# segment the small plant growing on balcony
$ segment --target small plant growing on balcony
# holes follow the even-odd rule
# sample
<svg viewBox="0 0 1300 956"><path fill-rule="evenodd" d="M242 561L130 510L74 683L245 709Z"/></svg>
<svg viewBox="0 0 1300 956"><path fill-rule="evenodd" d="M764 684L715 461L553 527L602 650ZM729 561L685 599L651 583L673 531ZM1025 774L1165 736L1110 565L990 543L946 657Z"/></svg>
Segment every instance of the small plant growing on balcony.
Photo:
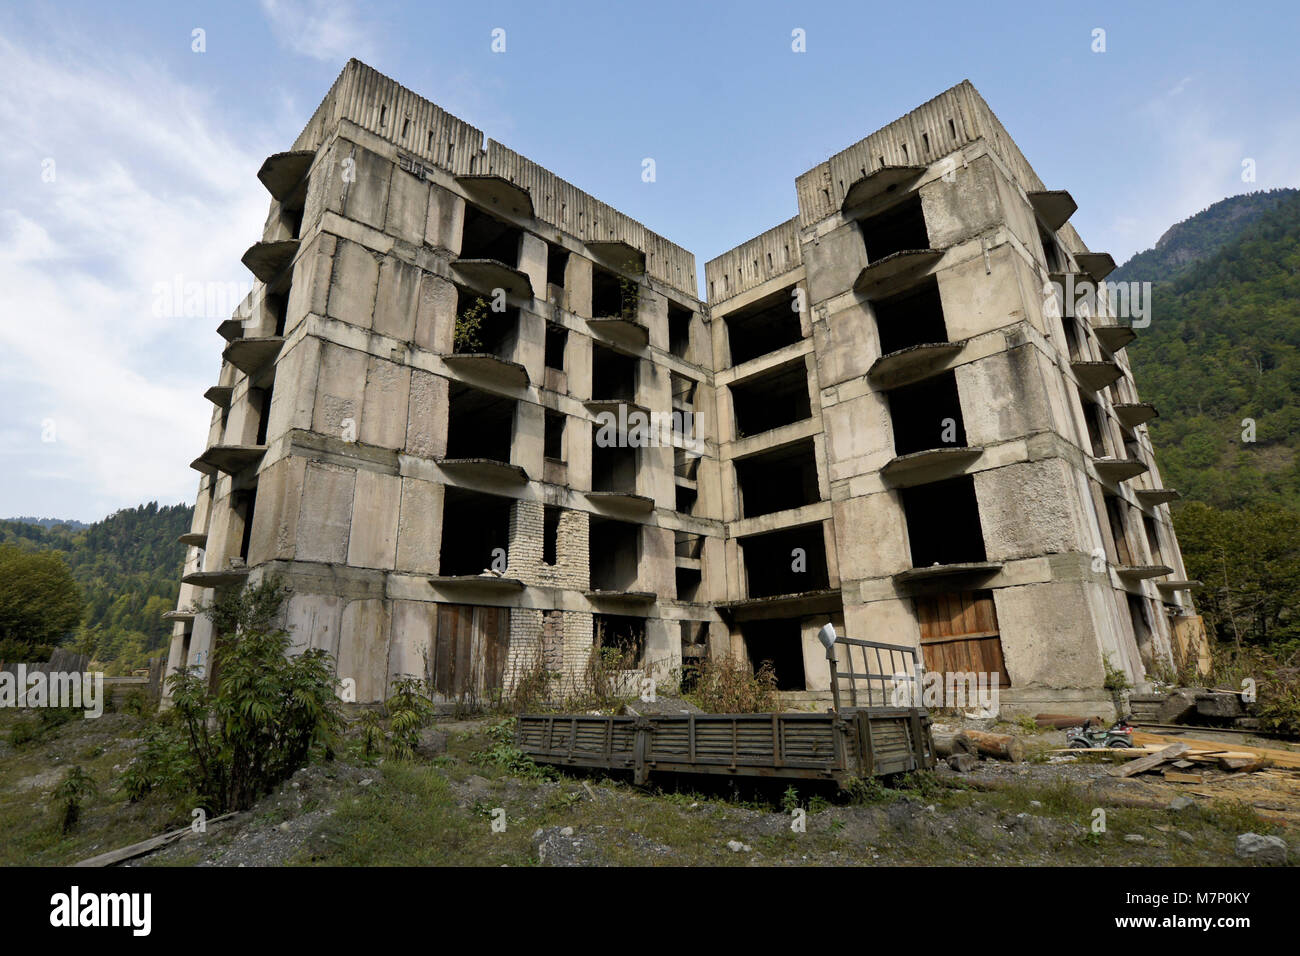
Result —
<svg viewBox="0 0 1300 956"><path fill-rule="evenodd" d="M453 350L457 352L473 352L482 348L481 332L482 324L487 315L488 303L480 296L456 318L454 329Z"/></svg>
<svg viewBox="0 0 1300 956"><path fill-rule="evenodd" d="M631 275L621 275L618 280L620 291L620 309L619 318L629 321L636 321L638 316L642 287L640 280L642 273L638 272Z"/></svg>

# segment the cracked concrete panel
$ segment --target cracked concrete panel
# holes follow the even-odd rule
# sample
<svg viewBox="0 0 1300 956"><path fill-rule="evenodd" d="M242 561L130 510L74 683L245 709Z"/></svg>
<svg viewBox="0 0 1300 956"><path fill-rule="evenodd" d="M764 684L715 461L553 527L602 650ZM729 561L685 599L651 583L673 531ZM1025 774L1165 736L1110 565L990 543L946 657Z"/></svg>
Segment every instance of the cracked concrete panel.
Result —
<svg viewBox="0 0 1300 956"><path fill-rule="evenodd" d="M286 308L285 335L291 333L307 314L326 315L329 285L337 239L326 233L318 233L300 253L294 265L292 282Z"/></svg>
<svg viewBox="0 0 1300 956"><path fill-rule="evenodd" d="M390 683L404 676L427 679L431 676L434 652L438 604L426 602L397 600L393 602L391 632L388 655L388 678Z"/></svg>
<svg viewBox="0 0 1300 956"><path fill-rule="evenodd" d="M1052 582L993 590L1005 662L1012 687L1019 689L1036 686L1052 688L1100 688L1104 680L1104 670L1096 636L1099 629L1091 604L1083 592L1088 585L1078 582Z"/></svg>
<svg viewBox="0 0 1300 956"><path fill-rule="evenodd" d="M919 190L928 233L932 248L945 248L960 240L995 227L1000 224L1002 217L997 195L996 171L991 160L987 156L978 158L965 167L958 166L951 172L951 182L941 178L928 183Z"/></svg>
<svg viewBox="0 0 1300 956"><path fill-rule="evenodd" d="M459 255L461 247L465 208L465 200L442 187L433 183L430 190L424 238L424 242L437 249L445 250L454 257Z"/></svg>
<svg viewBox="0 0 1300 956"><path fill-rule="evenodd" d="M868 393L823 409L823 425L825 429L828 476L832 482L877 470L895 456L889 412L885 396L879 393Z"/></svg>
<svg viewBox="0 0 1300 956"><path fill-rule="evenodd" d="M859 273L868 264L865 244L857 223L849 222L838 227L825 235L804 244L803 257L807 270L807 283L810 303L818 303L851 289Z"/></svg>
<svg viewBox="0 0 1300 956"><path fill-rule="evenodd" d="M1080 504L1075 495L1070 466L1063 459L1051 459L1019 463L976 473L974 478L987 557L989 561L1004 561L1037 555L1071 552L1088 553L1087 537L1076 516L1080 511Z"/></svg>
<svg viewBox="0 0 1300 956"><path fill-rule="evenodd" d="M1003 244L989 250L989 263L979 254L936 273L949 341L960 341L975 335L1024 321L1027 316L1019 281L1019 259L1011 245ZM1025 275L1026 292L1031 293L1041 285L1041 281Z"/></svg>
<svg viewBox="0 0 1300 956"><path fill-rule="evenodd" d="M386 256L380 267L374 311L373 330L377 333L391 337L403 342L409 342L414 338L417 313L417 305L423 275L420 269L392 256Z"/></svg>
<svg viewBox="0 0 1300 956"><path fill-rule="evenodd" d="M329 343L322 345L316 393L316 401L311 430L346 441L356 441L364 397L368 356L364 353Z"/></svg>
<svg viewBox="0 0 1300 956"><path fill-rule="evenodd" d="M423 182L415 176L396 168L392 173L385 229L388 234L419 246L424 243L429 201L430 184Z"/></svg>
<svg viewBox="0 0 1300 956"><path fill-rule="evenodd" d="M275 368L275 389L273 393L267 434L270 438L280 436L292 429L311 429L320 360L321 342L318 338L307 337L289 345L287 351L282 351Z"/></svg>
<svg viewBox="0 0 1300 956"><path fill-rule="evenodd" d="M342 614L338 661L338 674L341 679L352 678L355 682L356 700L360 702L383 700L387 691L387 665L390 622L389 602L379 599L365 599L348 602Z"/></svg>
<svg viewBox="0 0 1300 956"><path fill-rule="evenodd" d="M341 596L294 592L288 598L286 614L286 629L290 632L293 653L311 648L324 650L337 660L340 640L340 630L344 600Z"/></svg>
<svg viewBox="0 0 1300 956"><path fill-rule="evenodd" d="M457 306L457 290L452 283L432 273L423 273L421 279L419 293L416 305L413 338L414 344L421 348L441 354L451 353L453 349L455 314Z"/></svg>
<svg viewBox="0 0 1300 956"><path fill-rule="evenodd" d="M400 514L398 528L396 571L433 575L438 573L443 507L443 487L440 483L407 477L402 479Z"/></svg>
<svg viewBox="0 0 1300 956"><path fill-rule="evenodd" d="M911 568L911 556L908 550L904 517L896 493L881 492L836 502L833 506L837 543L837 555L840 578L847 581L886 576Z"/></svg>
<svg viewBox="0 0 1300 956"><path fill-rule="evenodd" d="M413 370L411 374L409 403L406 415L406 453L428 459L439 459L445 455L449 401L449 384L447 379L419 370Z"/></svg>
<svg viewBox="0 0 1300 956"><path fill-rule="evenodd" d="M352 520L347 559L348 565L391 570L395 567L397 531L402 481L401 477L362 470L357 472L352 511Z"/></svg>
<svg viewBox="0 0 1300 956"><path fill-rule="evenodd" d="M306 460L298 457L281 458L261 472L258 479L259 498L255 509L247 563L254 565L268 560L293 559L298 533L297 524Z"/></svg>
<svg viewBox="0 0 1300 956"><path fill-rule="evenodd" d="M384 227L389 196L389 187L394 168L392 161L361 147L355 147L348 156L353 162L348 174L355 178L350 182L345 181L344 216L382 231Z"/></svg>
<svg viewBox="0 0 1300 956"><path fill-rule="evenodd" d="M1038 372L1037 349L1027 345L959 366L954 372L961 401L962 417L968 445L978 447L1004 441L1010 436L1020 436L1048 430L1052 427L1051 405Z"/></svg>
<svg viewBox="0 0 1300 956"><path fill-rule="evenodd" d="M818 372L821 386L825 388L865 375L880 353L878 332L874 318L863 305L855 304L830 316L827 322L815 322L813 328L817 349Z"/></svg>
<svg viewBox="0 0 1300 956"><path fill-rule="evenodd" d="M358 438L362 443L390 449L400 449L404 446L411 375L410 367L370 355L368 359L364 398Z"/></svg>
<svg viewBox="0 0 1300 956"><path fill-rule="evenodd" d="M317 462L311 462L306 466L299 509L296 557L300 560L340 564L346 561L348 551L356 473L354 469Z"/></svg>
<svg viewBox="0 0 1300 956"><path fill-rule="evenodd" d="M380 265L376 255L359 244L340 239L336 249L327 309L328 316L368 330L372 325L379 278Z"/></svg>

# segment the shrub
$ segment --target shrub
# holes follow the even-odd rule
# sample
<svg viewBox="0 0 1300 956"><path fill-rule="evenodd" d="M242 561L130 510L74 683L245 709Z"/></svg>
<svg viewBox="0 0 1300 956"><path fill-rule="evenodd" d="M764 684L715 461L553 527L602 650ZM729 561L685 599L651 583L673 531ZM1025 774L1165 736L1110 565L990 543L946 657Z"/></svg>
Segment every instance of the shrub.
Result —
<svg viewBox="0 0 1300 956"><path fill-rule="evenodd" d="M216 672L216 686L195 668L182 668L168 679L175 717L156 726L165 738L147 743L132 777L122 783L128 794L143 794L153 789L190 790L212 811L244 810L307 762L314 748L320 747L328 758L339 722L332 658L322 650L311 649L291 657L289 633L275 623L285 590L276 581L268 580L204 607L219 637L211 658ZM177 736L184 745L183 753L174 748Z"/></svg>
<svg viewBox="0 0 1300 956"><path fill-rule="evenodd" d="M79 766L69 768L63 780L55 789L52 794L60 813L61 832L68 833L74 828L80 817L83 802L98 793L98 788L93 778Z"/></svg>
<svg viewBox="0 0 1300 956"><path fill-rule="evenodd" d="M435 710L424 680L405 675L394 682L392 693L385 703L385 709L389 718L391 733L389 742L390 754L400 759L411 759L418 743L420 730L434 718Z"/></svg>
<svg viewBox="0 0 1300 956"><path fill-rule="evenodd" d="M703 710L710 713L758 713L772 711L775 707L776 678L771 662L764 661L756 672L742 661L729 656L702 661L693 690L687 697Z"/></svg>

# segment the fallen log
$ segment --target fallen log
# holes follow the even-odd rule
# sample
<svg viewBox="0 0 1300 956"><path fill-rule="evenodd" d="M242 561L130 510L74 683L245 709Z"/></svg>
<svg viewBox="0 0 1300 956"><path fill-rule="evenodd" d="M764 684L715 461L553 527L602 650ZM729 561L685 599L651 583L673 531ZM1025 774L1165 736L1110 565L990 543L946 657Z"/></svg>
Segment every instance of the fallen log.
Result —
<svg viewBox="0 0 1300 956"><path fill-rule="evenodd" d="M956 734L937 733L933 733L932 737L935 755L941 757L948 757L953 755L954 751L954 742L957 736Z"/></svg>
<svg viewBox="0 0 1300 956"><path fill-rule="evenodd" d="M1024 746L1020 739L1011 735L998 734L973 730L966 730L957 735L953 742L954 752L962 752L977 755L990 756L1013 762L1021 762L1024 758Z"/></svg>
<svg viewBox="0 0 1300 956"><path fill-rule="evenodd" d="M1034 719L1037 726L1041 728L1065 729L1073 727L1088 726L1102 723L1099 717L1082 717L1075 715L1049 714L1044 713L1035 715Z"/></svg>

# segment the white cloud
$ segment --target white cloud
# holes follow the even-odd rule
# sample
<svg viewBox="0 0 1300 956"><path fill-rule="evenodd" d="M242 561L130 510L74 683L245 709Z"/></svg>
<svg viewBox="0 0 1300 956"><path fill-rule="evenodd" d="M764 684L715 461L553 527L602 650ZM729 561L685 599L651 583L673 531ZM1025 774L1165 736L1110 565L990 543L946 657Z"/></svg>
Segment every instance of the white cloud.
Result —
<svg viewBox="0 0 1300 956"><path fill-rule="evenodd" d="M246 282L249 278L238 257L259 236L269 202L254 175L270 144L252 144L221 129L221 113L202 92L138 59L97 60L93 50L80 57L62 40L63 55L50 55L0 36L0 126L5 132L0 174L8 188L0 218L0 404L6 409L0 475L0 515L37 513L88 520L149 499L192 501L198 477L186 465L202 449L212 408L201 397L219 370L217 320L157 316L151 308L155 283L173 281ZM42 180L43 161L53 159L53 181Z"/></svg>
<svg viewBox="0 0 1300 956"><path fill-rule="evenodd" d="M352 57L364 59L373 53L375 46L372 35L375 25L365 21L356 6L349 0L261 0L261 6L277 42L297 53L327 62L340 62Z"/></svg>

